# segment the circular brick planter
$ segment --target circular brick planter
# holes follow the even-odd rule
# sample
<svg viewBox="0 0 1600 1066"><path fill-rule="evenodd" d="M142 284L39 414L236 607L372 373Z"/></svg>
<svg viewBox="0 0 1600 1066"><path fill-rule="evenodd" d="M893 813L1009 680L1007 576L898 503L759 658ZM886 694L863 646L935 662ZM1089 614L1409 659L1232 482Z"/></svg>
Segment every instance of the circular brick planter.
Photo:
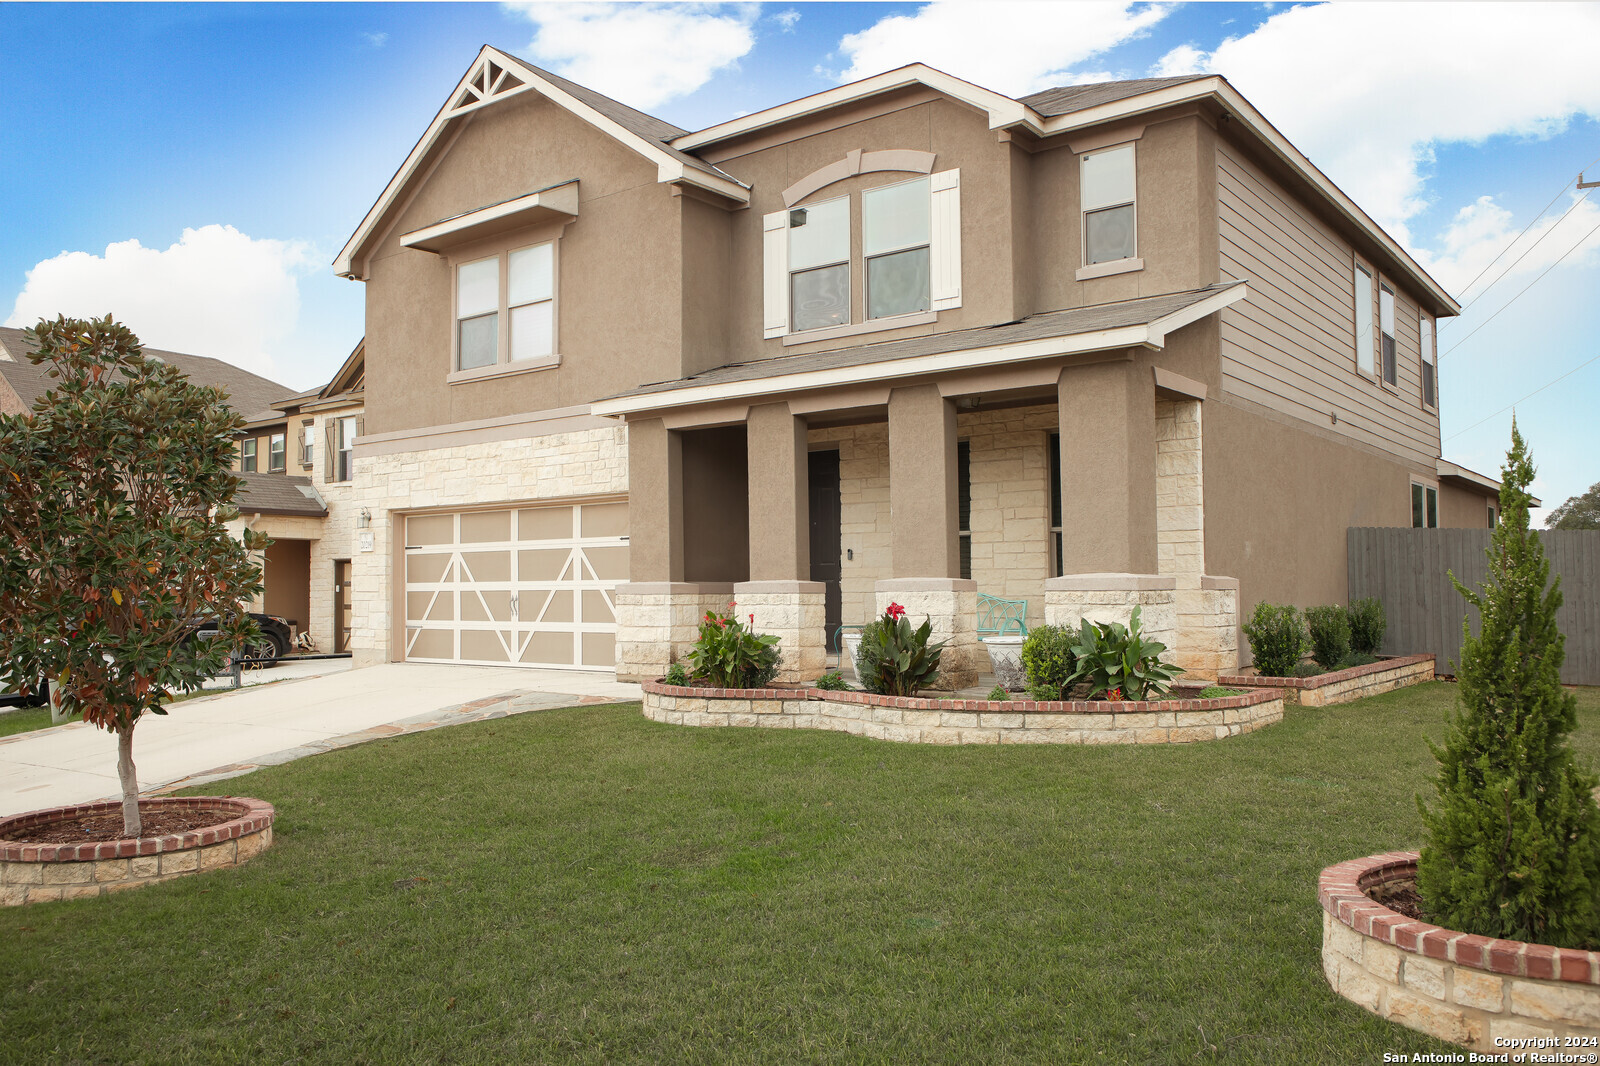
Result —
<svg viewBox="0 0 1600 1066"><path fill-rule="evenodd" d="M675 725L804 728L840 731L882 740L936 744L1056 743L1075 744L1165 744L1220 739L1247 733L1279 721L1283 715L1283 697L1275 691L1254 690L1238 697L1125 702L928 699L810 688L726 689L673 686L657 681L642 682L644 715L656 721Z"/></svg>
<svg viewBox="0 0 1600 1066"><path fill-rule="evenodd" d="M1518 1054L1536 1050L1580 1055L1564 1061L1594 1061L1595 1045L1586 1042L1600 1036L1600 954L1466 934L1409 918L1372 899L1367 892L1397 882L1415 879L1417 852L1392 852L1341 863L1324 869L1319 879L1319 901L1324 911L1323 967L1335 992L1381 1017L1477 1051Z"/></svg>
<svg viewBox="0 0 1600 1066"><path fill-rule="evenodd" d="M6 834L72 818L121 811L120 800L35 811L0 819L0 906L95 896L213 869L240 865L270 845L275 809L264 801L242 797L161 797L140 800L141 813L177 808L219 810L234 815L228 822L180 834L84 844L33 844L4 840Z"/></svg>

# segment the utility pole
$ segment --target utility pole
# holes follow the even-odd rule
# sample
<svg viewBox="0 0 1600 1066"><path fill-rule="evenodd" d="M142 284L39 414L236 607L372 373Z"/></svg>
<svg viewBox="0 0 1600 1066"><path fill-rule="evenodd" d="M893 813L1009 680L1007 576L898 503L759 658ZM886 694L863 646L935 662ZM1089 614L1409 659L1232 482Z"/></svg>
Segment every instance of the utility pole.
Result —
<svg viewBox="0 0 1600 1066"><path fill-rule="evenodd" d="M1590 189L1600 187L1600 181L1592 182L1585 182L1583 173L1580 173L1576 186L1578 190Z"/></svg>

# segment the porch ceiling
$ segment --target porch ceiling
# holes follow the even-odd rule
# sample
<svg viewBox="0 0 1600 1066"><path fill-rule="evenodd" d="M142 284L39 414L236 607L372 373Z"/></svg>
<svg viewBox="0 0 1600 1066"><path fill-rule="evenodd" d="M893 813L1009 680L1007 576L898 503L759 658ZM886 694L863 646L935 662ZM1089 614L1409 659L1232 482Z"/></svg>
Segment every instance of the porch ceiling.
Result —
<svg viewBox="0 0 1600 1066"><path fill-rule="evenodd" d="M591 404L594 415L628 415L696 404L785 394L805 389L861 384L947 371L999 366L1036 359L1133 347L1163 347L1166 335L1247 296L1245 281L1232 281L1185 292L1044 313L1000 325L722 366L692 377L644 386Z"/></svg>

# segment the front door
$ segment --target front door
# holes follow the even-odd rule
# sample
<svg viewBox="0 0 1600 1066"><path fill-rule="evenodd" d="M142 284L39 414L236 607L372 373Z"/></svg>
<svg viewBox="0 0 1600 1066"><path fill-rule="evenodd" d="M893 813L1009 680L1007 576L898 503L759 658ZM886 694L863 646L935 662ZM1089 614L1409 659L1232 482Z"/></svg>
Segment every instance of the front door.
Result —
<svg viewBox="0 0 1600 1066"><path fill-rule="evenodd" d="M350 651L351 617L351 572L352 568L350 560L337 560L335 564L336 572L335 599L335 651L341 653Z"/></svg>
<svg viewBox="0 0 1600 1066"><path fill-rule="evenodd" d="M809 452L808 467L810 533L810 580L825 583L825 644L830 651L838 651L837 632L842 620L841 557L840 454L837 450Z"/></svg>

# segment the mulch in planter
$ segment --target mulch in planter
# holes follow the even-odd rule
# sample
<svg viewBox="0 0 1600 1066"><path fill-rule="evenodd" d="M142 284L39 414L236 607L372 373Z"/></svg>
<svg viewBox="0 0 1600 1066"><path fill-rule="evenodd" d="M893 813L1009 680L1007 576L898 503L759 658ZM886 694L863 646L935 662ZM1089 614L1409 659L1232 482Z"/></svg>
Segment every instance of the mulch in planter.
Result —
<svg viewBox="0 0 1600 1066"><path fill-rule="evenodd" d="M125 839L122 811L115 811L53 822L31 828L8 831L4 839L20 843L56 844L98 843ZM141 831L144 838L179 834L220 824L240 816L237 811L196 808L149 809L141 806Z"/></svg>
<svg viewBox="0 0 1600 1066"><path fill-rule="evenodd" d="M1421 898L1417 892L1414 880L1390 881L1367 891L1368 896L1377 902L1413 920L1433 922L1423 911Z"/></svg>

